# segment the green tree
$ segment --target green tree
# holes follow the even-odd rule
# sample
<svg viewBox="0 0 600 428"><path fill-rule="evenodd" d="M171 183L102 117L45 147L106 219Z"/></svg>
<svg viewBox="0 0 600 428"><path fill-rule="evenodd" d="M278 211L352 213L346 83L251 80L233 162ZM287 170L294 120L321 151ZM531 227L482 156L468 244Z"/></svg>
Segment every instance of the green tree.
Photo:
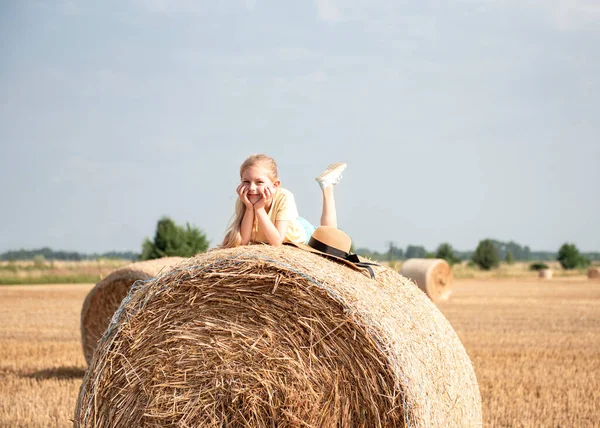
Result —
<svg viewBox="0 0 600 428"><path fill-rule="evenodd" d="M535 262L530 264L530 270L534 270L538 271L544 269L548 269L549 267L549 266L542 262Z"/></svg>
<svg viewBox="0 0 600 428"><path fill-rule="evenodd" d="M489 270L499 265L499 258L497 249L493 242L489 238L484 240L480 241L472 257L473 262L477 265L484 270Z"/></svg>
<svg viewBox="0 0 600 428"><path fill-rule="evenodd" d="M564 243L560 248L557 257L557 259L560 263L563 269L574 269L580 267L586 267L590 265L590 260L581 255L577 247L573 244Z"/></svg>
<svg viewBox="0 0 600 428"><path fill-rule="evenodd" d="M398 247L397 246L395 242L391 241L387 241L388 249L386 255L387 260L390 264L391 263L395 260L403 259L404 254L403 253L403 249Z"/></svg>
<svg viewBox="0 0 600 428"><path fill-rule="evenodd" d="M435 254L435 258L445 259L451 267L456 263L459 263L461 260L455 253L452 247L449 243L441 243L437 249Z"/></svg>
<svg viewBox="0 0 600 428"><path fill-rule="evenodd" d="M194 255L205 251L208 247L209 243L204 233L197 228L191 226L187 222L185 227L179 226L170 218L165 216L158 221L153 242L147 237L142 244L142 249L141 260L147 260L170 256L190 257Z"/></svg>
<svg viewBox="0 0 600 428"><path fill-rule="evenodd" d="M510 265L514 264L514 257L512 252L511 251L507 251L505 258L505 262Z"/></svg>
<svg viewBox="0 0 600 428"><path fill-rule="evenodd" d="M406 259L415 258L425 258L427 253L426 249L422 246L420 246L408 245L408 246L405 253L406 257Z"/></svg>

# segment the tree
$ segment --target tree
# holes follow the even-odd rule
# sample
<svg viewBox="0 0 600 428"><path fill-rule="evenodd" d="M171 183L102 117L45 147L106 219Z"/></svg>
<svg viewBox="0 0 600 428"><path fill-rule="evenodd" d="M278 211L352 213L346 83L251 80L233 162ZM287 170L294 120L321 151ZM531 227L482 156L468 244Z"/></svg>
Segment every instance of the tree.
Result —
<svg viewBox="0 0 600 428"><path fill-rule="evenodd" d="M435 254L435 258L438 258L446 260L450 266L455 265L453 264L458 263L462 260L454 253L452 246L448 243L441 243L437 249Z"/></svg>
<svg viewBox="0 0 600 428"><path fill-rule="evenodd" d="M574 269L580 267L586 267L590 265L590 260L582 256L576 246L573 244L564 243L560 248L558 253L557 258L564 270L565 269Z"/></svg>
<svg viewBox="0 0 600 428"><path fill-rule="evenodd" d="M499 265L499 261L498 252L496 247L493 242L489 238L484 240L480 241L472 257L473 262L478 265L481 269L485 270L489 270Z"/></svg>
<svg viewBox="0 0 600 428"><path fill-rule="evenodd" d="M505 258L505 262L510 265L514 264L514 260L513 253L510 251L509 250L506 254Z"/></svg>
<svg viewBox="0 0 600 428"><path fill-rule="evenodd" d="M425 258L427 253L426 249L422 246L418 246L408 245L408 246L405 253L406 259L415 258Z"/></svg>
<svg viewBox="0 0 600 428"><path fill-rule="evenodd" d="M391 241L388 241L388 263L390 263L391 264L393 260L393 256L395 247L395 243Z"/></svg>
<svg viewBox="0 0 600 428"><path fill-rule="evenodd" d="M535 263L531 263L529 267L531 269L529 270L534 270L538 271L544 269L548 269L549 267L548 265L542 262L533 262Z"/></svg>
<svg viewBox="0 0 600 428"><path fill-rule="evenodd" d="M142 245L142 249L141 260L147 260L170 256L190 257L204 251L208 248L209 243L204 233L197 228L191 226L187 222L185 227L178 226L170 218L165 216L158 221L153 242L146 238Z"/></svg>
<svg viewBox="0 0 600 428"><path fill-rule="evenodd" d="M394 260L403 259L403 251L402 249L397 247L395 242L391 241L386 242L388 246L387 257L387 261L391 264Z"/></svg>

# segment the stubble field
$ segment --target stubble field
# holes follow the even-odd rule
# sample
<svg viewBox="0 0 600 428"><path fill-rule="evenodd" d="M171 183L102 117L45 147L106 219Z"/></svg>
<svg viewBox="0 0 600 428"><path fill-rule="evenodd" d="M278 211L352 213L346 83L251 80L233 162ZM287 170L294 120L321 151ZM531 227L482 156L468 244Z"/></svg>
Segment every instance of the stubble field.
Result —
<svg viewBox="0 0 600 428"><path fill-rule="evenodd" d="M459 335L474 365L483 400L484 427L600 427L600 281L590 281L581 276L544 281L530 278L514 279L455 279L451 300L438 305ZM0 286L0 427L57 427L70 426L79 387L86 367L80 344L79 316L83 300L93 285Z"/></svg>

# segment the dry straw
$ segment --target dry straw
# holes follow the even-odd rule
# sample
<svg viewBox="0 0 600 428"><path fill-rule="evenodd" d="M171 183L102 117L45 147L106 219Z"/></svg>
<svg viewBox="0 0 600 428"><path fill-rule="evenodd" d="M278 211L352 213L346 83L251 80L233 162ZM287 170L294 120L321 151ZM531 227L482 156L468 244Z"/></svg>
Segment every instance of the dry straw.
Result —
<svg viewBox="0 0 600 428"><path fill-rule="evenodd" d="M598 267L588 268L588 272L587 274L589 279L600 279L600 268Z"/></svg>
<svg viewBox="0 0 600 428"><path fill-rule="evenodd" d="M409 259L402 263L400 274L405 277L411 279L417 284L419 288L429 296L432 301L447 300L451 294L452 274L452 270L448 263L443 259L415 259Z"/></svg>
<svg viewBox="0 0 600 428"><path fill-rule="evenodd" d="M119 306L122 300L128 293L134 282L139 280L143 281L155 277L162 271L184 260L180 257L169 257L133 263L116 270L96 284L85 298L82 309L80 325L83 353L89 366L98 341L102 336L108 325L112 316Z"/></svg>
<svg viewBox="0 0 600 428"><path fill-rule="evenodd" d="M553 275L553 270L551 269L540 269L538 272L538 277L542 279L548 280L552 279Z"/></svg>
<svg viewBox="0 0 600 428"><path fill-rule="evenodd" d="M434 304L409 281L387 267L375 267L376 280L341 263L295 248L257 245L218 250L196 256L166 275L134 286L114 316L83 379L74 416L74 427L168 427L268 427L478 427L482 426L481 399L473 367L455 331Z"/></svg>

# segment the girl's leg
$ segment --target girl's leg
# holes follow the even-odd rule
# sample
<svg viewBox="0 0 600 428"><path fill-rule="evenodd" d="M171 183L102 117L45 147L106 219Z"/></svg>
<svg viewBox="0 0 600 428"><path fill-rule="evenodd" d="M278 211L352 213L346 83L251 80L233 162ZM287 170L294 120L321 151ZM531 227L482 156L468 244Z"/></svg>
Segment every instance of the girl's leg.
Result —
<svg viewBox="0 0 600 428"><path fill-rule="evenodd" d="M328 226L337 228L337 216L333 188L339 181L342 177L342 173L346 167L345 163L330 164L325 171L320 175L316 179L322 189L323 199L322 212L320 226Z"/></svg>
<svg viewBox="0 0 600 428"><path fill-rule="evenodd" d="M333 189L333 185L330 185L323 189L322 188L323 198L322 212L320 224L322 226L328 226L337 228L337 216L334 197Z"/></svg>

